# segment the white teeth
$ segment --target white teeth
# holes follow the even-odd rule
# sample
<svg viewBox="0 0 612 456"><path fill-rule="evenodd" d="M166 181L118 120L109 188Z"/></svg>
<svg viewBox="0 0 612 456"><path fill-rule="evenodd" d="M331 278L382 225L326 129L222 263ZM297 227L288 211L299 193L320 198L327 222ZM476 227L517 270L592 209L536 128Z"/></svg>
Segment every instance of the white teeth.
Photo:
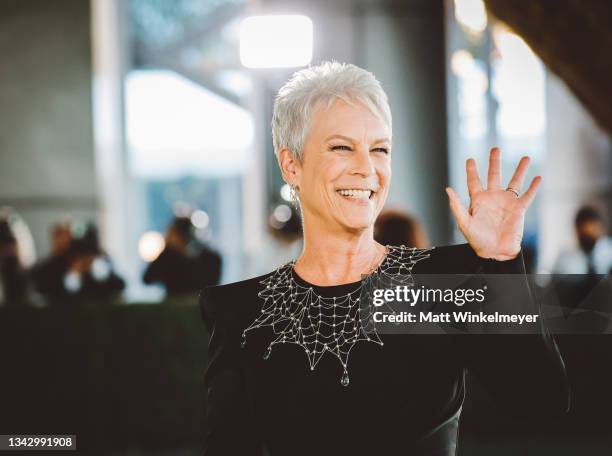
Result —
<svg viewBox="0 0 612 456"><path fill-rule="evenodd" d="M351 198L360 199L366 200L370 198L372 191L368 190L350 189L343 189L336 191L343 196Z"/></svg>

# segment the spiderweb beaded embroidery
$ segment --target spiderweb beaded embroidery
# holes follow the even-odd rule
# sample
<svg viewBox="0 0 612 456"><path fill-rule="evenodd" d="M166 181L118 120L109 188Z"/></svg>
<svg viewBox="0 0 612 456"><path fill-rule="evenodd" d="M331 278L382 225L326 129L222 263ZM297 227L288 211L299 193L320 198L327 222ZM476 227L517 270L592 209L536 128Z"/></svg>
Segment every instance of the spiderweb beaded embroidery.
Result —
<svg viewBox="0 0 612 456"><path fill-rule="evenodd" d="M348 360L350 352L357 342L366 341L384 345L378 334L372 317L373 309L370 303L359 302L373 289L379 287L394 287L400 285L414 286L411 270L417 262L429 257L432 249L419 249L402 246L386 246L387 252L381 264L362 280L355 290L344 295L332 297L324 297L315 292L312 287L302 285L296 281L293 275L294 260L280 267L265 279L260 282L264 287L257 295L264 300L260 314L242 333L241 347L245 348L247 332L265 326L271 326L275 336L262 356L265 361L270 357L273 346L280 343L291 343L300 345L306 351L311 371L315 368L325 352L329 352L338 358L343 368L341 383L344 387L349 385Z"/></svg>

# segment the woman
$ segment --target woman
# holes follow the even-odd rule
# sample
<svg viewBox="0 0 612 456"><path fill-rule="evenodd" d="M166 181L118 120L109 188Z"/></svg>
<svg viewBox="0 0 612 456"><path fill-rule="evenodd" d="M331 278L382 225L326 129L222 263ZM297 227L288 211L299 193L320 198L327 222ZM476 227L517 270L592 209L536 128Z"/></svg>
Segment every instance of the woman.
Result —
<svg viewBox="0 0 612 456"><path fill-rule="evenodd" d="M563 364L548 333L509 344L465 336L442 336L368 335L359 321L356 304L364 274L384 271L392 266L409 273L523 272L520 250L524 216L541 180L537 176L523 195L519 194L529 161L524 156L506 189L501 186L499 149L491 150L487 189L482 186L473 159L466 163L471 204L467 210L452 189L446 188L452 212L469 244L422 250L380 245L373 239L373 225L387 198L391 175L391 116L386 96L373 74L352 65L330 62L297 72L277 94L271 126L275 150L284 179L293 189L302 211L304 242L302 255L295 261L264 276L237 283L204 289L200 295L203 315L212 322L207 374L208 398L205 437L205 455L259 455L265 446L270 455L455 454L458 422L464 395L464 369L471 369L516 414L531 414L527 406L545 413L561 412L568 406Z"/></svg>

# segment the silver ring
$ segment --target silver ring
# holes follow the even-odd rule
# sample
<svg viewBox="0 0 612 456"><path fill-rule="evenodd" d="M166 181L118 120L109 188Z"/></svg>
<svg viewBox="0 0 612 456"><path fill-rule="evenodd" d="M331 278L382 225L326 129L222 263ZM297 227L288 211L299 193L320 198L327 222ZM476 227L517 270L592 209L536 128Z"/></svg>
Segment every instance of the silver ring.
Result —
<svg viewBox="0 0 612 456"><path fill-rule="evenodd" d="M508 191L510 191L515 194L515 195L518 199L519 195L519 192L515 189L511 187L509 187L505 190Z"/></svg>

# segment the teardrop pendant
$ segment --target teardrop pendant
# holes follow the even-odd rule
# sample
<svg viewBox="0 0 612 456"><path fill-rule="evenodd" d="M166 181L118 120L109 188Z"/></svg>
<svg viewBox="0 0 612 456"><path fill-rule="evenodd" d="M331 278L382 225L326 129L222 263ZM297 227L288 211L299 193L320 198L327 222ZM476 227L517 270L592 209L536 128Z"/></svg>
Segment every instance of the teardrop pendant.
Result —
<svg viewBox="0 0 612 456"><path fill-rule="evenodd" d="M342 377L341 382L342 386L346 387L347 386L349 385L349 378L348 373L349 372L345 371Z"/></svg>
<svg viewBox="0 0 612 456"><path fill-rule="evenodd" d="M244 348L246 344L246 336L243 332L241 342L240 344L241 348Z"/></svg>
<svg viewBox="0 0 612 456"><path fill-rule="evenodd" d="M270 357L271 353L271 347L268 347L268 348L263 355L263 359L266 360Z"/></svg>

